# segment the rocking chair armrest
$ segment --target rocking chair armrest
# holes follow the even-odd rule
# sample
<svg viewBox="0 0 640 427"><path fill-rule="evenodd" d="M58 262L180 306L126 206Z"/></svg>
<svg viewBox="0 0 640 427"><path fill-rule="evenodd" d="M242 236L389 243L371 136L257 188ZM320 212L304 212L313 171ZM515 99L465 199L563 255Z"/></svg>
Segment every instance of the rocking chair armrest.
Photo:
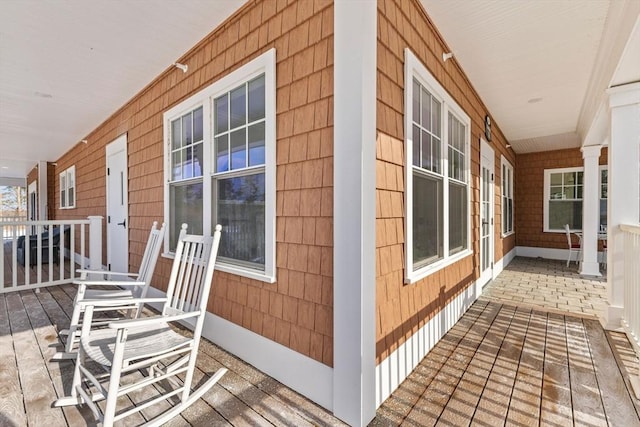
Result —
<svg viewBox="0 0 640 427"><path fill-rule="evenodd" d="M109 328L116 329L125 329L140 326L149 326L160 323L166 323L178 321L197 316L201 314L200 310L191 312L174 315L164 316L160 315L149 317L134 319L130 319L111 322L108 324Z"/></svg>
<svg viewBox="0 0 640 427"><path fill-rule="evenodd" d="M81 269L77 269L76 272L87 275L88 274L98 274L112 276L121 276L138 277L140 273L128 272L121 272L105 270L99 270Z"/></svg>
<svg viewBox="0 0 640 427"><path fill-rule="evenodd" d="M117 299L93 299L81 300L77 302L82 308L89 307L87 306L96 307L109 307L113 306L116 307L124 305L136 304L153 303L157 302L164 303L166 300L166 298L123 298Z"/></svg>
<svg viewBox="0 0 640 427"><path fill-rule="evenodd" d="M140 281L116 281L94 280L89 281L87 280L75 280L71 283L79 285L92 286L142 286L146 285L146 282Z"/></svg>

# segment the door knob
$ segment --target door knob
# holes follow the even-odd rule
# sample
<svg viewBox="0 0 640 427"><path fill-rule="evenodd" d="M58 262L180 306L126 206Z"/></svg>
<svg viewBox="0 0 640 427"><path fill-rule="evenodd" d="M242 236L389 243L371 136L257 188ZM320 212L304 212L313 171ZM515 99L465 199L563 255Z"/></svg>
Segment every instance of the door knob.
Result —
<svg viewBox="0 0 640 427"><path fill-rule="evenodd" d="M125 229L126 227L126 220L126 219L122 221L124 222L118 223L116 224L118 225L122 225Z"/></svg>

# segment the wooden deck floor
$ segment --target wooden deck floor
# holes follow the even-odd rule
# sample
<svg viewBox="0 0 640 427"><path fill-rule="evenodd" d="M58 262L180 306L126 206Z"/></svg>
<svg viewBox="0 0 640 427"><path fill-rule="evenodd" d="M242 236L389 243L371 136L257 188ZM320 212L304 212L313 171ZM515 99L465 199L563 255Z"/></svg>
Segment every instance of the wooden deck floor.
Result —
<svg viewBox="0 0 640 427"><path fill-rule="evenodd" d="M597 320L488 301L479 300L471 308L422 361L409 377L380 408L372 425L443 426L539 426L640 426L640 407L629 391L628 377L619 356L623 352L628 355L629 344L624 335L605 333Z"/></svg>
<svg viewBox="0 0 640 427"><path fill-rule="evenodd" d="M42 288L40 293L24 291L0 295L0 426L20 427L25 426L76 426L95 425L92 414L85 408L68 407L63 409L51 408L51 402L69 392L72 369L72 361L51 362L50 358L56 350L49 345L58 341L57 331L68 327L75 287L67 285ZM195 383L212 374L222 365L230 370L209 393L168 424L172 426L284 426L345 425L329 413L287 387L203 339L200 349ZM150 408L141 414L147 419L153 418L161 408ZM142 417L138 418L130 417L126 425L138 425L146 420ZM133 399L142 401L148 399L149 395L135 395Z"/></svg>
<svg viewBox="0 0 640 427"><path fill-rule="evenodd" d="M422 361L400 388L380 407L371 426L427 426L431 425L454 426L535 426L640 426L640 404L630 396L626 369L637 369L637 361L624 335L605 332L595 318L480 299ZM49 345L58 341L57 331L67 327L75 288L71 285L43 288L40 293L25 291L0 295L0 426L82 426L95 424L89 410L74 408L54 409L49 406L58 397L68 392L72 366L70 361L60 363L49 360L55 349ZM211 374L222 364L230 370L210 392L168 425L223 426L283 425L288 426L319 425L344 425L326 411L268 376L205 340L201 345L196 382ZM156 413L146 410L142 415L149 420ZM141 418L128 420L133 426L145 421ZM135 400L144 400L150 396L136 395Z"/></svg>

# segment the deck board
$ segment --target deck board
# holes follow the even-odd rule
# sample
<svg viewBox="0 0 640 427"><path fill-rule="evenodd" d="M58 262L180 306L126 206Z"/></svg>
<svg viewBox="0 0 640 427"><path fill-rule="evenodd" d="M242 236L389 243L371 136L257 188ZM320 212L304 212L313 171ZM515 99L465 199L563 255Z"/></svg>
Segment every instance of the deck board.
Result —
<svg viewBox="0 0 640 427"><path fill-rule="evenodd" d="M69 393L73 371L73 361L54 362L49 359L55 353L59 330L68 328L76 288L72 284L43 288L38 292L30 290L0 294L0 424L14 427L31 426L69 426L96 425L90 410L86 406L58 408L52 408L51 404L58 398ZM206 340L202 340L198 358L193 387L205 380L222 365L230 370L205 396L170 421L166 426L255 426L322 425L345 426L342 422L312 402L251 366L238 359ZM147 408L136 416L126 418L120 425L138 425L152 418L171 404L167 402L157 408ZM158 394L157 389L131 395L134 402L140 402ZM127 408L130 404L128 400L121 403Z"/></svg>

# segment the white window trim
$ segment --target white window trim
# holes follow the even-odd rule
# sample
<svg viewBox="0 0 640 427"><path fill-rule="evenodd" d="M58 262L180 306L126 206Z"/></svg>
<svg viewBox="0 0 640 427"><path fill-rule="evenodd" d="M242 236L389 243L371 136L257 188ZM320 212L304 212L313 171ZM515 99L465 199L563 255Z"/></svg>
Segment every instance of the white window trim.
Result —
<svg viewBox="0 0 640 427"><path fill-rule="evenodd" d="M405 88L404 92L405 114L405 214L405 283L414 283L474 253L471 248L471 185L470 162L471 153L470 146L471 122L470 118L412 52L406 47L405 52ZM443 215L443 259L415 270L413 266L413 238L412 234L413 212L413 179L413 163L412 136L412 128L413 106L411 95L413 78L417 79L442 105L441 113L443 177L443 206L447 207ZM448 256L449 246L448 184L450 179L448 175L448 127L444 124L449 112L464 124L466 129L465 155L465 168L467 195L467 212L469 217L467 223L467 248L453 255Z"/></svg>
<svg viewBox="0 0 640 427"><path fill-rule="evenodd" d="M76 207L77 193L77 186L75 170L75 165L68 168L59 174L59 181L60 187L59 191L60 199L60 209L73 209ZM70 187L74 189L74 194L73 205L69 204L69 191ZM62 179L63 175L65 182L65 206L63 206L62 193L63 190L62 185ZM71 175L73 178L74 185L72 186L69 185Z"/></svg>
<svg viewBox="0 0 640 427"><path fill-rule="evenodd" d="M502 210L501 215L502 219L501 230L501 236L505 238L514 234L515 234L515 195L514 186L515 180L514 173L514 169L511 163L501 154L501 182L503 182L504 178L502 174L505 167L511 171L511 196L513 209L512 210L512 230L506 233L504 231L504 223L505 219ZM505 186L501 185L501 208L503 208L502 204L504 200L504 187Z"/></svg>
<svg viewBox="0 0 640 427"><path fill-rule="evenodd" d="M265 272L226 263L219 259L214 269L265 282L275 283L276 279L276 103L276 49L271 49L238 69L230 73L167 111L163 115L163 122L165 179L164 188L164 213L165 223L170 224L170 198L169 194L171 178L170 154L170 122L185 113L201 106L203 107L203 156L206 160L202 168L203 192L203 233L209 236L212 232L211 227L212 207L211 192L212 188L211 179L213 172L213 100L220 95L261 74L265 73L265 246ZM168 239L165 239L163 256L172 258Z"/></svg>
<svg viewBox="0 0 640 427"><path fill-rule="evenodd" d="M550 229L548 225L549 217L550 184L550 175L553 173L584 172L584 167L573 167L569 168L564 168L544 169L544 177L543 214L543 232L548 233L565 233L565 229ZM580 229L573 229L570 231L574 232L574 231L578 232L583 231ZM582 199L574 199L577 200L584 200L584 196Z"/></svg>

